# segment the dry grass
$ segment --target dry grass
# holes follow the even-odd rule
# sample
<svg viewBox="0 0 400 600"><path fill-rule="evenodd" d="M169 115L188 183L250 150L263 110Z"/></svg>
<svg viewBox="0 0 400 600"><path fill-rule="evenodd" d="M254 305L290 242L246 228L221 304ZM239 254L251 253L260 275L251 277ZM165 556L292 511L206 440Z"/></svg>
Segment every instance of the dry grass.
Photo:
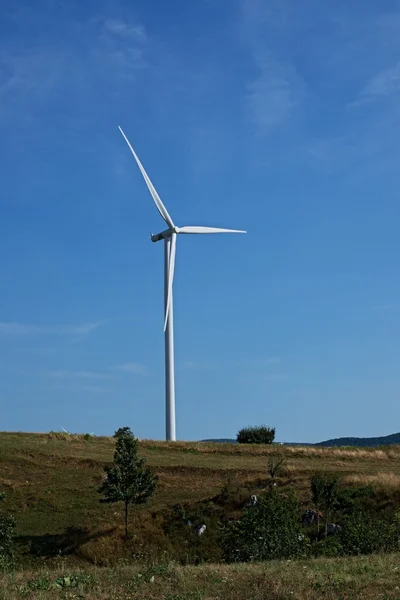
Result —
<svg viewBox="0 0 400 600"><path fill-rule="evenodd" d="M294 456L299 457L316 458L320 457L325 458L340 458L358 460L364 459L383 460L400 457L400 446L392 446L385 448L332 447L296 446L289 446L276 444L269 446L262 445L244 444L215 443L199 442L168 442L148 440L141 440L141 447L144 449L156 449L162 451L178 451L193 452L211 454L215 453L219 454L265 456L272 454L277 454L289 457Z"/></svg>
<svg viewBox="0 0 400 600"><path fill-rule="evenodd" d="M344 478L344 483L352 485L360 485L364 486L368 485L372 485L385 488L400 488L400 475L390 471L391 472L379 472L375 474L355 474L349 475Z"/></svg>
<svg viewBox="0 0 400 600"><path fill-rule="evenodd" d="M182 452L198 454L238 455L251 456L267 456L271 454L278 454L286 457L327 458L333 458L359 460L365 459L370 460L384 460L400 458L400 445L394 445L379 448L351 447L325 447L303 446L290 446L275 444L270 446L249 444L240 444L180 441L176 442L168 442L142 439L139 446L144 450L163 452ZM0 432L0 435L7 435L25 437L34 436L39 439L46 440L57 440L73 442L88 441L92 437L87 434L78 434L54 431L47 433L28 434L22 433L11 434ZM102 436L92 438L106 444L114 444L113 437Z"/></svg>
<svg viewBox="0 0 400 600"><path fill-rule="evenodd" d="M113 569L94 567L88 567L84 570L67 568L62 562L51 569L27 570L11 575L0 576L0 600L33 600L63 598L79 598L87 600L249 600L329 600L357 600L398 599L400 595L400 572L398 555L386 555L345 559L327 560L270 562L266 564L216 565L212 564L195 567L183 567L171 563L145 567L121 565ZM55 587L56 581L61 585L66 582L65 577L69 577L69 583L77 581L77 588L63 588Z"/></svg>

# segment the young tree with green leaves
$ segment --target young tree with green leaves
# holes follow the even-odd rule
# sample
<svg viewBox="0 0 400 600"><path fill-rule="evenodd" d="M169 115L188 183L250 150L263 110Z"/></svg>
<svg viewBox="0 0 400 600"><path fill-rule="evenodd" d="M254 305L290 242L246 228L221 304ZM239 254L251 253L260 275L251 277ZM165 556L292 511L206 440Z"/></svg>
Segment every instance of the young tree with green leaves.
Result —
<svg viewBox="0 0 400 600"><path fill-rule="evenodd" d="M99 501L110 503L123 502L125 507L125 535L128 536L128 508L129 504L138 505L146 503L155 491L157 483L157 476L153 474L151 470L145 467L144 460L138 457L138 441L129 428L125 427L116 431L114 436L116 440L116 448L114 454L113 464L105 467L106 478L98 490L104 497Z"/></svg>

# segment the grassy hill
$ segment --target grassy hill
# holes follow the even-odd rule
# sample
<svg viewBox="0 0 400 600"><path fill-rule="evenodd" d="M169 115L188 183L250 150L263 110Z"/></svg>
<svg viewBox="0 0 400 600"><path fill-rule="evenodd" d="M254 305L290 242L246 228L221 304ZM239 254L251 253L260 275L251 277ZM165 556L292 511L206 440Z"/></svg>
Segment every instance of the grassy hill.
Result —
<svg viewBox="0 0 400 600"><path fill-rule="evenodd" d="M171 560L182 565L208 560L217 563L220 559L217 540L219 522L223 519L237 517L249 495L262 492L267 482L266 469L269 455L278 454L287 458L285 474L277 482L282 489L295 489L305 507L310 506L309 478L316 471L338 473L347 485L371 485L374 491L371 499L377 512L400 506L400 447L393 446L386 449L360 449L287 446L246 446L230 444L140 441L140 453L159 476L159 485L156 494L149 504L133 511L130 520L133 537L128 543L122 539L123 521L122 506L101 504L96 490L102 479L104 465L112 461L115 439L54 433L44 434L0 433L0 491L8 492L5 509L16 517L16 539L20 564L26 569L37 569L38 562L60 570L59 561L68 569L107 568L133 558L142 562L164 564ZM193 521L207 523L207 534L201 538L189 534L182 513ZM244 565L238 567L244 578L259 572L256 566L249 567L247 573ZM175 598L204 598L198 595L182 595ZM178 567L172 578L182 577ZM269 596L276 599L286 597L278 594ZM266 578L262 569L256 577ZM303 596L312 599L318 595ZM243 598L232 595L226 598Z"/></svg>

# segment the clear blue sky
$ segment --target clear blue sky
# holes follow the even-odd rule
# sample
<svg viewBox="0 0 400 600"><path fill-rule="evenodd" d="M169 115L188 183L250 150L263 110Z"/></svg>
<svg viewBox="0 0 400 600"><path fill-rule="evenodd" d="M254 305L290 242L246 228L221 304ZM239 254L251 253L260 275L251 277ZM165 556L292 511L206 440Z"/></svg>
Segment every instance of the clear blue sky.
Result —
<svg viewBox="0 0 400 600"><path fill-rule="evenodd" d="M399 430L400 286L399 282L400 86L400 4L396 1L244 0L65 2L4 0L0 9L0 397L2 430L46 431L59 429L108 435L126 424L141 438L164 438L163 247L150 241L149 235L164 226L117 126L122 125L176 223L248 229L248 236L184 236L178 240L175 291L177 430L179 439L232 437L242 425L264 423L276 426L278 440L311 442L338 436L385 435Z"/></svg>

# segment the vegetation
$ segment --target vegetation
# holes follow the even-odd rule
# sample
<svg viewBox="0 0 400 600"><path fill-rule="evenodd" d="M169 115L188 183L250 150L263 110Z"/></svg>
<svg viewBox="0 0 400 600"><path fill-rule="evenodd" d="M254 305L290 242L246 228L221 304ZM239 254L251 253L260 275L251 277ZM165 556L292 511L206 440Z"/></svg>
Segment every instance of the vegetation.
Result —
<svg viewBox="0 0 400 600"><path fill-rule="evenodd" d="M376 516L364 512L360 512L346 518L339 538L343 548L343 553L351 555L371 554L377 552L391 552L399 550L399 532L396 523L381 519L377 519Z"/></svg>
<svg viewBox="0 0 400 600"><path fill-rule="evenodd" d="M387 554L350 558L285 561L271 561L267 563L252 563L227 565L207 564L196 566L183 566L168 562L147 565L135 564L127 565L121 564L111 568L88 565L68 568L62 563L33 570L27 569L11 575L0 575L0 597L6 600L58 600L62 599L107 600L189 600L303 600L395 600L399 599L400 575L398 554Z"/></svg>
<svg viewBox="0 0 400 600"><path fill-rule="evenodd" d="M322 506L323 502L324 490L324 480L323 476L319 474L315 474L311 479L311 485L312 501L317 513L317 528L318 534L320 527L320 513Z"/></svg>
<svg viewBox="0 0 400 600"><path fill-rule="evenodd" d="M128 508L129 504L137 505L146 503L155 491L156 487L156 477L149 469L144 466L144 459L138 458L138 441L128 427L124 427L115 432L116 444L116 449L114 455L113 465L104 467L106 478L98 490L104 497L101 501L110 503L123 502L125 507L125 534L128 538Z"/></svg>
<svg viewBox="0 0 400 600"><path fill-rule="evenodd" d="M287 459L285 456L275 455L270 455L268 458L267 472L270 477L272 483L278 477L284 475L287 464Z"/></svg>
<svg viewBox="0 0 400 600"><path fill-rule="evenodd" d="M299 503L297 497L292 493L286 497L273 490L262 497L256 505L248 507L245 511L243 517L239 520L227 523L222 533L222 545L224 557L228 562L243 562L290 558L298 556L305 553L306 539L299 520Z"/></svg>
<svg viewBox="0 0 400 600"><path fill-rule="evenodd" d="M309 599L315 598L396 597L397 571L391 571L395 558L388 554L367 557L368 553L397 551L400 499L400 447L373 449L296 447L258 445L138 441L125 430L118 430L113 438L54 433L44 435L0 433L0 486L8 492L3 504L5 514L15 517L15 558L18 570L0 581L0 590L5 589L4 599L50 597L71 587L76 598L203 598L253 599L290 597ZM116 504L112 507L97 501L96 491L102 483L104 463L113 468L112 456L123 438L133 438L138 455L158 477L157 490L146 502L138 505L130 517L132 536L125 539L123 522L124 511ZM301 527L301 516L304 509L315 508L311 483L315 475L326 481L336 481L334 510L329 517L342 526L341 530L326 537L315 526ZM282 457L287 463L275 478L277 486L265 492L270 477L269 466L278 464ZM237 558L251 562L253 557L268 558L268 564L237 564ZM280 563L269 560L275 556L292 556L296 561ZM206 524L206 532L201 536L196 535L195 526ZM256 524L260 524L263 540L255 539ZM250 496L256 494L257 504L248 507ZM359 553L363 555L355 560L349 557ZM347 557L342 561L325 557ZM224 557L235 564L223 564ZM239 558L233 551L239 547Z"/></svg>
<svg viewBox="0 0 400 600"><path fill-rule="evenodd" d="M243 428L238 432L237 437L237 442L240 444L272 444L275 438L275 428L271 428L266 426L255 426L251 427L247 427Z"/></svg>
<svg viewBox="0 0 400 600"><path fill-rule="evenodd" d="M319 510L322 509L325 517L325 538L328 534L328 522L331 520L333 512L339 503L339 488L338 490L339 481L338 477L333 475L324 476L316 473L311 480L311 489L313 502L317 509L317 520L318 532L319 530Z"/></svg>
<svg viewBox="0 0 400 600"><path fill-rule="evenodd" d="M15 523L13 517L5 514L0 514L0 572L9 569L13 565L14 555L13 541L12 536ZM0 503L4 501L7 495L3 492L0 495Z"/></svg>

